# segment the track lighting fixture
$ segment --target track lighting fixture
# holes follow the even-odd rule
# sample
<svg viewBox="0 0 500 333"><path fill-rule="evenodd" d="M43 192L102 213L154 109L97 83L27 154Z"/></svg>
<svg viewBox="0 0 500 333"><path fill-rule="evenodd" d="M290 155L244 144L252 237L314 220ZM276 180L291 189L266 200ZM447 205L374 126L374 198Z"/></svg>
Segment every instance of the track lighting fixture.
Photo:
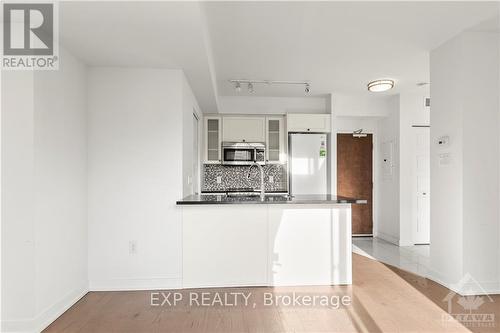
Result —
<svg viewBox="0 0 500 333"><path fill-rule="evenodd" d="M262 80L258 80L236 79L232 79L228 81L233 83L234 87L237 92L241 92L241 84L247 84L248 90L250 94L255 92L254 88L254 84L279 85L303 85L305 86L304 90L306 94L309 94L311 89L310 86L310 82L306 81L284 81Z"/></svg>

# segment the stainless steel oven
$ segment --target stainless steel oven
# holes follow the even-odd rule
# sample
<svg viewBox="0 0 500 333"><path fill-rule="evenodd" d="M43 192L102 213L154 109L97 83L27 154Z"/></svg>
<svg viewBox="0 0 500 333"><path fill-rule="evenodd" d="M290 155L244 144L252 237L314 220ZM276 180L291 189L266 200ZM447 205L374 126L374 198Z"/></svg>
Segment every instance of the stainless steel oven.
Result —
<svg viewBox="0 0 500 333"><path fill-rule="evenodd" d="M261 143L232 142L231 142L222 142L222 164L227 165L250 165L256 162L260 164L265 164L265 144Z"/></svg>

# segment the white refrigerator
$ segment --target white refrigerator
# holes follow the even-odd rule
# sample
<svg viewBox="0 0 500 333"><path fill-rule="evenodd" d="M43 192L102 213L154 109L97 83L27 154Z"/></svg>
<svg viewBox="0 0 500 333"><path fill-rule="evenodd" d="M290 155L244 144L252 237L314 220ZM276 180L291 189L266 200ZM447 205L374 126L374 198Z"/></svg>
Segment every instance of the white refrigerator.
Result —
<svg viewBox="0 0 500 333"><path fill-rule="evenodd" d="M294 133L289 135L289 184L290 194L294 195L307 194L328 194L328 181L329 181L327 145L327 134Z"/></svg>

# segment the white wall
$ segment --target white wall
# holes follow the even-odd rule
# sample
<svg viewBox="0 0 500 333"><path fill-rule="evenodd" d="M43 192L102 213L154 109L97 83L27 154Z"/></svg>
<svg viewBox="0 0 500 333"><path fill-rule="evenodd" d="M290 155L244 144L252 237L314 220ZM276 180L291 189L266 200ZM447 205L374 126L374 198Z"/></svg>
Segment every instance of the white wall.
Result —
<svg viewBox="0 0 500 333"><path fill-rule="evenodd" d="M437 49L432 51L430 56L431 92L432 103L431 110L431 193L431 265L436 272L432 273L442 281L454 283L463 275L463 216L462 212L463 202L463 181L462 177L463 161L462 139L463 109L461 98L461 86L462 74L460 70L461 63L459 55L461 51L460 39L456 38L444 44ZM439 148L435 143L441 135L448 135L451 139L449 147L444 150ZM439 167L439 153L448 153L452 160L450 165Z"/></svg>
<svg viewBox="0 0 500 333"><path fill-rule="evenodd" d="M2 77L2 198L2 330L12 331L27 330L37 331L42 329L87 292L87 228L86 209L87 183L86 157L86 70L84 65L61 47L59 71L15 72L4 72Z"/></svg>
<svg viewBox="0 0 500 333"><path fill-rule="evenodd" d="M91 68L89 75L89 262L90 290L139 289L172 288L181 286L181 220L180 211L175 203L183 194L183 133L183 113L183 72L178 70L119 68ZM130 253L130 242L136 243L136 253Z"/></svg>
<svg viewBox="0 0 500 333"><path fill-rule="evenodd" d="M184 147L193 134L192 113L201 111L181 70L91 68L87 82L87 68L62 48L60 70L52 72L4 72L2 78L2 239L2 331L38 331L42 329L86 293L90 286L94 289L142 289L179 287L181 277L181 219L175 201L182 197L185 183L179 175L192 173L192 140ZM129 254L129 241L136 243L136 254Z"/></svg>
<svg viewBox="0 0 500 333"><path fill-rule="evenodd" d="M2 247L2 280L1 306L2 331L22 329L32 329L31 319L35 317L35 261L34 244L35 240L34 227L34 125L33 72L25 71L2 71L2 94L1 98L2 106L2 126L1 130L2 138L2 221L1 225Z"/></svg>
<svg viewBox="0 0 500 333"><path fill-rule="evenodd" d="M390 102L392 96L383 94L379 95L373 94L359 94L355 95L335 93L332 96L332 109L336 111L336 116L343 116L352 117L356 116L361 117L385 117L389 116L390 110L388 103Z"/></svg>
<svg viewBox="0 0 500 333"><path fill-rule="evenodd" d="M56 302L70 303L87 292L88 285L87 272L87 113L86 69L84 65L61 47L60 52L60 71L41 71L36 73L34 82L35 132L34 138L35 146L35 253L37 290L36 313L58 311Z"/></svg>
<svg viewBox="0 0 500 333"><path fill-rule="evenodd" d="M201 161L201 143L203 123L202 113L186 78L183 75L182 80L182 84L183 112L182 150L183 156L183 171L182 175L183 181L183 196L185 196L199 192L199 183L194 185L195 179L200 179L200 166L198 169L198 174L195 178L193 167L193 158L194 154L193 150L194 144L194 132L198 131L198 161ZM193 128L193 114L196 114L198 118L198 128Z"/></svg>
<svg viewBox="0 0 500 333"><path fill-rule="evenodd" d="M250 96L219 96L219 113L255 114L283 114L296 112L297 113L327 113L329 109L329 98L325 97L272 97Z"/></svg>
<svg viewBox="0 0 500 333"><path fill-rule="evenodd" d="M499 225L499 154L499 69L498 34L481 32L465 32L431 52L431 93L432 99L431 126L431 265L434 275L437 279L450 286L469 272L489 292L500 292L500 280L498 263ZM438 147L435 140L444 135L450 135L450 147ZM439 155L444 153L449 154L450 163L446 165L439 165Z"/></svg>
<svg viewBox="0 0 500 333"><path fill-rule="evenodd" d="M381 167L378 168L380 181L378 193L379 194L378 221L377 232L376 236L392 243L399 244L400 236L400 148L399 144L400 140L400 96L396 95L391 97L388 103L388 117L381 120L378 125L379 145L379 151L382 152L382 144L392 142L393 146L392 176L388 177L383 175L382 160L382 153L375 162Z"/></svg>
<svg viewBox="0 0 500 333"><path fill-rule="evenodd" d="M500 198L499 176L500 176L499 150L500 130L499 121L500 113L498 99L500 88L498 75L499 61L499 52L498 33L491 33L472 32L463 34L463 61L466 65L462 67L464 78L471 80L474 84L466 84L463 90L463 156L464 234L464 268L478 280L488 285L495 285L498 293L500 293L500 278L496 265L490 263L490 258L484 257L484 253L495 253L500 242L498 235L500 224L498 205Z"/></svg>

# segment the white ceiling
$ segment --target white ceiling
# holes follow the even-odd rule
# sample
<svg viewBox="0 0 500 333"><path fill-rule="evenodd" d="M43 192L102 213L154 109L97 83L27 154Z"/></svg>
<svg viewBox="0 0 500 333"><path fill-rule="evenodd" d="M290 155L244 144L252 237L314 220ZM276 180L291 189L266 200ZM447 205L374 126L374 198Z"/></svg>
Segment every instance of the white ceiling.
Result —
<svg viewBox="0 0 500 333"><path fill-rule="evenodd" d="M311 80L313 94L323 94L333 92L366 93L366 84L371 80L379 78L394 78L398 84L392 93L415 87L416 82L429 82L429 51L464 30L486 19L498 14L498 3L446 2L298 2L291 3L281 2L242 2L236 3L206 3L206 8L215 61L220 95L233 95L237 94L227 80L233 78L284 80ZM293 87L279 90L274 87L255 87L258 94L269 95L304 95L303 87Z"/></svg>
<svg viewBox="0 0 500 333"><path fill-rule="evenodd" d="M202 109L206 112L216 112L216 87L213 83L213 66L210 62L211 55L207 50L208 37L204 15L198 3L192 2L120 2L61 2L59 7L60 19L60 38L63 45L88 64L92 66L111 66L183 69Z"/></svg>
<svg viewBox="0 0 500 333"><path fill-rule="evenodd" d="M429 81L428 52L462 31L498 15L498 2L253 2L95 2L61 2L60 7L60 33L62 44L91 66L138 66L183 69L204 112L216 112L218 95L237 95L228 79L308 80L312 82L312 95L316 96L335 92L354 94L366 94L366 84L369 80L388 77L396 80L397 85L390 94L414 88L416 83ZM256 96L304 96L303 87L255 86ZM247 94L244 88L241 94Z"/></svg>

